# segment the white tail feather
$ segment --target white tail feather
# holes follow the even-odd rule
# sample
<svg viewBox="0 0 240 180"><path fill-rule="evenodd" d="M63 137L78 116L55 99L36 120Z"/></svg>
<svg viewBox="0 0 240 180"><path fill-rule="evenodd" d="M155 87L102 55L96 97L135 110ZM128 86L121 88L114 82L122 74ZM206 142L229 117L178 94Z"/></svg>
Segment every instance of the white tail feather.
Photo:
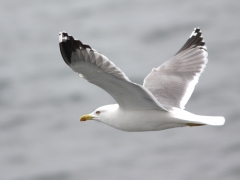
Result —
<svg viewBox="0 0 240 180"><path fill-rule="evenodd" d="M208 125L212 125L219 126L223 125L225 122L225 118L221 116L202 116L196 115L196 119L194 119L194 121Z"/></svg>
<svg viewBox="0 0 240 180"><path fill-rule="evenodd" d="M183 123L186 123L188 125L194 126L194 124L197 125L203 124L204 125L212 125L219 126L224 124L225 122L225 118L221 116L206 116L196 115L192 113L186 111L179 108L173 108L173 111L171 111L171 115L175 118L180 119L184 121Z"/></svg>

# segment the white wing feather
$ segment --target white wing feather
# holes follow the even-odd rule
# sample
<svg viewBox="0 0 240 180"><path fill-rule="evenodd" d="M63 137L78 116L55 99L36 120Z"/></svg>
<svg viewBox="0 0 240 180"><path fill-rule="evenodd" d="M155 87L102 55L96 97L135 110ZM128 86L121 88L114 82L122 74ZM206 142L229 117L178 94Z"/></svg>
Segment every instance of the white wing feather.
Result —
<svg viewBox="0 0 240 180"><path fill-rule="evenodd" d="M183 109L185 105L189 99L196 85L201 74L206 66L208 60L207 58L208 54L207 52L207 48L201 34L202 34L199 28L195 28L188 40L180 50L173 57L157 68L152 70L152 71L144 80L143 86L149 89L162 105L166 110L171 110L175 107Z"/></svg>
<svg viewBox="0 0 240 180"><path fill-rule="evenodd" d="M153 109L166 111L148 89L142 86L135 83L131 82L125 74L103 55L93 49L88 45L84 44L80 41L76 40L65 32L61 32L59 35L59 40L60 50L63 58L66 63L71 67L73 71L77 72L82 77L83 77L90 82L100 87L109 93L117 102L122 109L129 110L147 110Z"/></svg>

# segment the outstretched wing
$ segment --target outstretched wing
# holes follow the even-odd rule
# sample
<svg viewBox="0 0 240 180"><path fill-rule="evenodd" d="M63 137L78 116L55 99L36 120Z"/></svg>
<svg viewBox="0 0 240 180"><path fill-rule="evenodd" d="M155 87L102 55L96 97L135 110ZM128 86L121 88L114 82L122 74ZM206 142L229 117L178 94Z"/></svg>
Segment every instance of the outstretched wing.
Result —
<svg viewBox="0 0 240 180"><path fill-rule="evenodd" d="M199 28L195 28L188 40L183 46L173 57L157 68L152 70L150 74L145 78L143 86L150 90L162 105L162 106L168 110L170 110L174 107L184 109L185 105L189 99L198 81L201 74L206 66L208 60L207 57L208 55L204 40L203 41L202 33Z"/></svg>
<svg viewBox="0 0 240 180"><path fill-rule="evenodd" d="M148 110L152 109L165 110L149 90L138 84L131 82L125 74L103 55L93 49L88 45L84 44L80 41L76 40L65 32L59 32L59 40L60 50L63 58L67 65L71 67L73 71L77 72L80 76L84 78L90 82L98 86L108 92L117 102L122 109L129 110Z"/></svg>

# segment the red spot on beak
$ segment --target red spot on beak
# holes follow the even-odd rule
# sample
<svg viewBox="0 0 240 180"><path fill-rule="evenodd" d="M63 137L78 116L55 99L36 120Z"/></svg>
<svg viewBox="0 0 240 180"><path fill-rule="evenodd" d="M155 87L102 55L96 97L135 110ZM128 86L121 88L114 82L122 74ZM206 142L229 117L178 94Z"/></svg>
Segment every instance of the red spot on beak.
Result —
<svg viewBox="0 0 240 180"><path fill-rule="evenodd" d="M86 121L86 118L81 118L81 121Z"/></svg>

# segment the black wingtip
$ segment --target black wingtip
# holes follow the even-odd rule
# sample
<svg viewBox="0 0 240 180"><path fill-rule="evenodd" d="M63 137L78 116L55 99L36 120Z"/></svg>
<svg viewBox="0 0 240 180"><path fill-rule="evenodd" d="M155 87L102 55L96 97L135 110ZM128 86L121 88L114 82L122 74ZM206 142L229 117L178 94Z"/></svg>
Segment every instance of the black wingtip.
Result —
<svg viewBox="0 0 240 180"><path fill-rule="evenodd" d="M195 27L189 38L187 41L183 46L176 54L180 53L180 52L185 50L191 47L192 48L199 47L199 49L203 49L203 50L207 51L207 49L205 45L205 43L202 36L202 33L199 27L196 28Z"/></svg>
<svg viewBox="0 0 240 180"><path fill-rule="evenodd" d="M85 49L90 48L88 49L93 49L88 45L84 44L79 40L75 40L72 36L67 33L63 31L59 33L59 45L61 54L66 64L69 65L71 64L71 57L73 52L76 52L77 49L81 49L81 48Z"/></svg>

